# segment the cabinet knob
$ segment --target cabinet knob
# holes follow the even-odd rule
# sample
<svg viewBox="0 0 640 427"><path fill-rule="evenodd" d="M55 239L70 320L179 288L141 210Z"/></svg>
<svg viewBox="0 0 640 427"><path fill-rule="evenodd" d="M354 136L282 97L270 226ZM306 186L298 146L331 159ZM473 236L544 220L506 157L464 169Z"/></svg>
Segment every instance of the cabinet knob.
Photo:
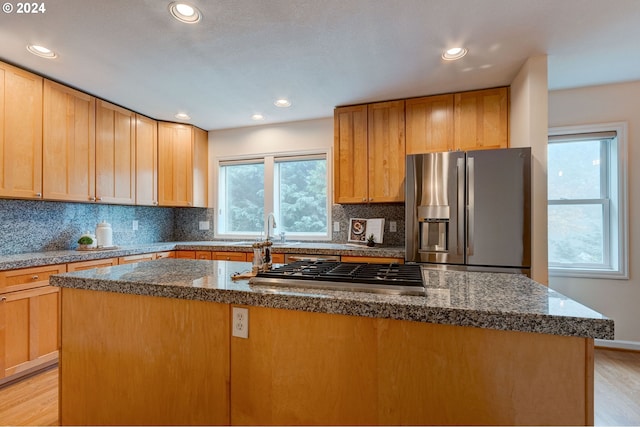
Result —
<svg viewBox="0 0 640 427"><path fill-rule="evenodd" d="M365 202L367 201L367 198L363 198L362 201Z"/></svg>
<svg viewBox="0 0 640 427"><path fill-rule="evenodd" d="M152 204L154 205L158 205L158 202L157 201L153 201Z"/></svg>
<svg viewBox="0 0 640 427"><path fill-rule="evenodd" d="M98 201L102 201L102 198L100 197L96 197L95 200Z"/></svg>
<svg viewBox="0 0 640 427"><path fill-rule="evenodd" d="M373 198L369 198L369 201L373 201Z"/></svg>
<svg viewBox="0 0 640 427"><path fill-rule="evenodd" d="M94 197L90 197L89 200L90 201L94 202L95 200L96 202L96 198Z"/></svg>
<svg viewBox="0 0 640 427"><path fill-rule="evenodd" d="M36 197L41 198L42 198L42 193L36 193Z"/></svg>
<svg viewBox="0 0 640 427"><path fill-rule="evenodd" d="M33 275L32 278L32 280L38 280L39 278L39 276L37 275Z"/></svg>
<svg viewBox="0 0 640 427"><path fill-rule="evenodd" d="M227 255L226 260L228 260L229 262L230 258L229 255L228 257Z"/></svg>
<svg viewBox="0 0 640 427"><path fill-rule="evenodd" d="M8 299L7 298L3 296L1 297L0 298L0 302L4 302Z"/></svg>

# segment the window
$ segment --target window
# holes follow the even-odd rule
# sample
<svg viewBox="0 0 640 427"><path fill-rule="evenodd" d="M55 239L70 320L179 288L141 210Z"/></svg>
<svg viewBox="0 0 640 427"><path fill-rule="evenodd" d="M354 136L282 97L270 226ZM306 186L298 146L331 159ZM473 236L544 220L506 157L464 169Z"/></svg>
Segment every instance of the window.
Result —
<svg viewBox="0 0 640 427"><path fill-rule="evenodd" d="M627 278L626 193L626 124L619 124L557 128L550 130L548 149L548 254L550 275L561 276Z"/></svg>
<svg viewBox="0 0 640 427"><path fill-rule="evenodd" d="M327 168L327 153L289 156L265 156L261 158L219 161L218 182L218 208L216 236L237 238L258 237L265 231L265 216L272 211L275 215L277 227L273 233L278 234L285 231L287 239L309 239L320 240L329 239L329 202L327 194L328 173Z"/></svg>

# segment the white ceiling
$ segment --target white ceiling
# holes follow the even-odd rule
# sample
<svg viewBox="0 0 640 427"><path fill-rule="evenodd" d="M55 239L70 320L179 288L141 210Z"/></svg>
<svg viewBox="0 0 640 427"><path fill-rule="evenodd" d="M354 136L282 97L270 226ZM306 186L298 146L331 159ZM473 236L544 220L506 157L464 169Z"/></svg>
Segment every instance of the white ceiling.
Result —
<svg viewBox="0 0 640 427"><path fill-rule="evenodd" d="M548 54L550 90L640 79L640 0L191 0L204 14L199 24L182 24L168 14L168 0L42 0L47 10L41 14L0 13L0 59L33 71L157 119L175 121L174 114L181 110L191 115L191 123L208 130L327 117L331 116L335 106L506 85L510 84L527 57ZM58 52L59 58L49 61L29 54L24 47L29 43L42 44ZM444 48L462 44L470 50L467 56L458 62L444 62L440 56ZM275 108L273 101L280 97L289 98L293 105L287 109ZM267 120L256 123L249 116L259 111Z"/></svg>

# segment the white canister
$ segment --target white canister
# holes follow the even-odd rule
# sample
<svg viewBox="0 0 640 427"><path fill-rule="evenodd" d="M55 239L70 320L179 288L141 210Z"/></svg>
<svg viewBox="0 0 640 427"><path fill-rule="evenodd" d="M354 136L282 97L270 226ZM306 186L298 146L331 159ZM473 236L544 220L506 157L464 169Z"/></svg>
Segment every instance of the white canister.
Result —
<svg viewBox="0 0 640 427"><path fill-rule="evenodd" d="M96 233L97 245L99 247L109 247L113 246L112 235L112 226L104 220L98 224L97 223L95 235Z"/></svg>

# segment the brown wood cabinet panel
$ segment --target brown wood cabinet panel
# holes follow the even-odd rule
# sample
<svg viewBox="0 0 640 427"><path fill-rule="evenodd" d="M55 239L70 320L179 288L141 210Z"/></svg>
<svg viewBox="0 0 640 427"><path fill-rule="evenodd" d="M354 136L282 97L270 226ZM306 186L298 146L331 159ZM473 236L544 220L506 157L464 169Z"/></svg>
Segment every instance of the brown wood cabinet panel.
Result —
<svg viewBox="0 0 640 427"><path fill-rule="evenodd" d="M368 201L368 180L367 115L367 105L336 108L334 112L334 197L335 203L362 203Z"/></svg>
<svg viewBox="0 0 640 427"><path fill-rule="evenodd" d="M193 126L194 142L193 165L193 206L198 207L208 207L208 132Z"/></svg>
<svg viewBox="0 0 640 427"><path fill-rule="evenodd" d="M106 259L102 259L77 262L67 264L67 269L69 272L85 270L96 268L108 267L118 265L118 258L108 258Z"/></svg>
<svg viewBox="0 0 640 427"><path fill-rule="evenodd" d="M59 337L60 295L59 288L48 286L3 294L5 319L5 345L3 349L4 355L4 376L6 377L23 372L56 359L60 345Z"/></svg>
<svg viewBox="0 0 640 427"><path fill-rule="evenodd" d="M218 251L213 253L213 255L211 259L216 260L235 261L246 262L247 258L246 259L247 254L244 252L232 252L228 251L226 252Z"/></svg>
<svg viewBox="0 0 640 427"><path fill-rule="evenodd" d="M204 260L212 260L213 258L213 252L211 251L195 251L195 259Z"/></svg>
<svg viewBox="0 0 640 427"><path fill-rule="evenodd" d="M0 271L0 294L10 292L29 289L48 285L49 276L66 272L67 270L65 265L51 265L47 266L11 270Z"/></svg>
<svg viewBox="0 0 640 427"><path fill-rule="evenodd" d="M156 259L171 258L176 258L176 254L175 251L166 251L164 252L160 252L156 253Z"/></svg>
<svg viewBox="0 0 640 427"><path fill-rule="evenodd" d="M405 101L406 127L406 155L454 150L454 94L447 94L408 99Z"/></svg>
<svg viewBox="0 0 640 427"><path fill-rule="evenodd" d="M45 79L44 84L43 151L43 195L44 199L84 202L95 200L95 98L86 94L51 81Z"/></svg>
<svg viewBox="0 0 640 427"><path fill-rule="evenodd" d="M229 391L230 385L229 366L230 312L227 304L178 299L131 295L63 288L62 311L62 340L60 364L60 425L229 425Z"/></svg>
<svg viewBox="0 0 640 427"><path fill-rule="evenodd" d="M176 258L192 259L196 259L196 251L177 250L175 253Z"/></svg>
<svg viewBox="0 0 640 427"><path fill-rule="evenodd" d="M173 123L158 122L158 192L159 204L163 206L189 207L193 205L193 132L191 126Z"/></svg>
<svg viewBox="0 0 640 427"><path fill-rule="evenodd" d="M157 122L152 119L136 114L136 136L135 140L136 152L136 205L143 205L154 206L158 204L157 186L158 180L158 165L157 142Z"/></svg>
<svg viewBox="0 0 640 427"><path fill-rule="evenodd" d="M404 321L253 307L249 308L249 339L231 337L231 422L238 425L460 425L476 424L495 425L586 425L593 420L593 394L589 392L593 379L593 340L581 338Z"/></svg>
<svg viewBox="0 0 640 427"><path fill-rule="evenodd" d="M104 203L135 204L135 113L99 99L96 103L96 201Z"/></svg>
<svg viewBox="0 0 640 427"><path fill-rule="evenodd" d="M454 132L455 148L462 150L492 149L507 148L509 144L509 90L507 86L499 88L459 93L455 93L455 119Z"/></svg>
<svg viewBox="0 0 640 427"><path fill-rule="evenodd" d="M405 122L404 101L392 101L372 104L368 105L368 174L369 188L368 192L369 202L404 202L405 156Z"/></svg>
<svg viewBox="0 0 640 427"><path fill-rule="evenodd" d="M135 263L155 260L156 258L154 253L146 253L148 254L143 254L131 255L118 258L118 265Z"/></svg>
<svg viewBox="0 0 640 427"><path fill-rule="evenodd" d="M42 131L43 97L43 79L36 75L0 62L0 197L23 198L42 198Z"/></svg>

